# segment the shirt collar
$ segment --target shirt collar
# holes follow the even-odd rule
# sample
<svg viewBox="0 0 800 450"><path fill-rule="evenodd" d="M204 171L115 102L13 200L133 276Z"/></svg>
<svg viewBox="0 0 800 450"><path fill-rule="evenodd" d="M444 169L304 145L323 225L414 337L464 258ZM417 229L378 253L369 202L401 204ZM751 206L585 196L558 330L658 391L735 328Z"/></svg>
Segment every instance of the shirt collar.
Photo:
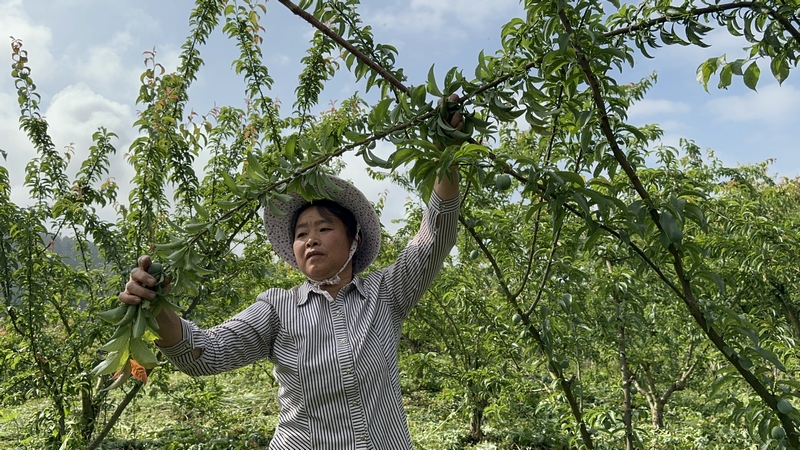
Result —
<svg viewBox="0 0 800 450"><path fill-rule="evenodd" d="M307 303L312 293L317 292L315 286L307 280L303 284L298 287L298 291L297 305L302 306ZM363 279L358 276L355 276L352 281L341 289L347 292L354 289L358 291L360 298L366 298L366 288Z"/></svg>

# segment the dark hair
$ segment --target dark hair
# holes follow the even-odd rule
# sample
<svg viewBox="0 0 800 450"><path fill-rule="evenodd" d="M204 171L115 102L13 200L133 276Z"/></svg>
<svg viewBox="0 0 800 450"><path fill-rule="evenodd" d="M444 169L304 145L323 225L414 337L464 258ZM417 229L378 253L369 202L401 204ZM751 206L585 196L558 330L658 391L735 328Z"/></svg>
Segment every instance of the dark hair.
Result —
<svg viewBox="0 0 800 450"><path fill-rule="evenodd" d="M299 216L306 210L311 207L317 207L323 217L329 218L332 215L341 220L345 227L349 238L356 239L357 222L353 213L348 209L333 200L325 199L320 199L304 204L295 211L291 219L289 233L293 238Z"/></svg>

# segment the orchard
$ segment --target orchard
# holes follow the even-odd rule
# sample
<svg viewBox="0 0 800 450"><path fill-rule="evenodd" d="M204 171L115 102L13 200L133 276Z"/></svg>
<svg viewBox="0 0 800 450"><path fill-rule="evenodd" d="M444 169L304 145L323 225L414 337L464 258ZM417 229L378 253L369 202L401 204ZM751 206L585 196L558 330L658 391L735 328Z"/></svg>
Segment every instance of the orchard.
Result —
<svg viewBox="0 0 800 450"><path fill-rule="evenodd" d="M274 429L274 386L267 363L209 379L190 379L177 373L153 345L159 329L153 318L162 307L207 327L236 314L268 286L295 286L299 278L268 246L260 214L296 191L311 199L334 189L323 175L340 171L342 154L362 156L373 178L390 178L427 200L436 177L457 164L461 178L462 211L458 244L436 281L406 322L401 339L401 376L413 440L419 448L588 449L713 449L800 448L800 365L797 361L800 181L770 174L770 162L730 167L686 137L677 148L658 144L664 132L658 125L633 126L627 111L647 96L654 78L621 84L614 75L665 46L704 47L707 34L719 29L741 39L741 53L697 61L697 79L707 90L741 84L755 91L762 76L784 82L797 65L800 48L800 5L794 0L623 4L617 1L524 1L525 16L513 17L500 29L502 48L494 55L480 53L475 67L454 67L438 78L435 70L412 74L395 65L397 50L391 43L376 43L370 25L362 21L357 0L256 1L197 0L177 68L166 68L147 52L138 99L137 137L128 148L116 149L114 129L99 128L76 176L67 176L68 158L55 147L42 106L24 39L11 40L11 76L18 95L20 126L38 155L26 164L25 185L30 203L14 203L6 165L0 165L0 343L0 448L265 448ZM286 115L267 94L271 85L260 22L274 8L289 8L302 29L313 30L291 113ZM229 57L245 84L246 107L221 106L202 116L186 108L203 61L203 46L218 28L239 50ZM136 307L116 301L138 256L152 255L151 275L171 279L172 291ZM312 114L324 86L339 72L347 72L377 99L350 98L325 115ZM391 263L418 227L420 215L411 206L398 232L385 234L376 267ZM110 158L123 152L135 172L129 196L123 199L110 171ZM452 129L446 119L456 109L465 115L464 130ZM63 239L75 245L70 260L52 250ZM103 220L99 211L111 207L117 219ZM209 162L198 172L193 164L200 157Z"/></svg>

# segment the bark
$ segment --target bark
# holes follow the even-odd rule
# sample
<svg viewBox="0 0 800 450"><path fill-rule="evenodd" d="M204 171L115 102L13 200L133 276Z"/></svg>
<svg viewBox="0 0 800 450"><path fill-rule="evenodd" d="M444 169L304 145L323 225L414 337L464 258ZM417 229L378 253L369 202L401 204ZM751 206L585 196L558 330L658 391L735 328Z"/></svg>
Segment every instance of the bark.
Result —
<svg viewBox="0 0 800 450"><path fill-rule="evenodd" d="M484 415L484 411L487 404L486 400L481 399L473 406L470 415L470 430L468 436L468 441L471 443L476 444L482 441L484 437L484 434L482 430L482 426Z"/></svg>
<svg viewBox="0 0 800 450"><path fill-rule="evenodd" d="M625 429L625 434L626 450L634 450L634 440L632 422L632 406L631 383L631 378L626 353L626 330L621 313L619 316L619 327L618 331L620 368L623 384L623 422Z"/></svg>
<svg viewBox="0 0 800 450"><path fill-rule="evenodd" d="M625 303L615 288L613 297L617 310L618 334L618 346L620 371L622 379L623 391L623 423L625 430L625 446L626 450L634 450L634 441L632 422L632 409L631 376L627 359L626 340L627 340L624 316L625 310ZM612 262L606 259L606 267L610 274L613 274Z"/></svg>
<svg viewBox="0 0 800 450"><path fill-rule="evenodd" d="M784 315L794 331L796 335L800 335L800 320L798 320L798 316L796 308L789 302L787 297L786 288L783 283L773 284L775 295L782 307Z"/></svg>

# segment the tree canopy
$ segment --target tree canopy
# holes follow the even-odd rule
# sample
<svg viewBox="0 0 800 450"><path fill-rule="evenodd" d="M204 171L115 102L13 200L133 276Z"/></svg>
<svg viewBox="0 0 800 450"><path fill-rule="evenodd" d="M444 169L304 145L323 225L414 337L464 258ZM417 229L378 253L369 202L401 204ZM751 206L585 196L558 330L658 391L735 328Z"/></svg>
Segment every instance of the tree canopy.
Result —
<svg viewBox="0 0 800 450"><path fill-rule="evenodd" d="M99 129L76 177L66 176L67 159L55 149L40 102L22 40L12 41L12 72L20 108L20 124L38 155L27 164L25 183L32 203L23 206L12 202L7 169L0 165L0 269L5 310L2 339L3 406L41 397L49 406L37 422L48 426L48 444L98 447L149 376L168 371L148 343L158 331L149 319L154 309L169 306L206 325L216 324L250 302L267 284L289 287L299 278L268 249L258 213L294 191L313 199L331 190L323 174L340 170L339 156L351 152L363 157L373 177L389 177L427 199L435 179L456 164L462 177L462 229L457 250L406 325L401 352L409 391L447 392L466 425L462 444L494 439L506 448L690 448L800 448L796 345L800 330L797 309L798 180L769 176L769 163L729 168L685 138L679 148L655 145L664 132L656 125L635 126L628 122L628 108L645 97L655 78L620 85L614 75L663 45L702 46L709 32L719 28L742 40L742 53L698 62L697 78L707 89L741 83L755 91L764 66L780 84L798 63L799 25L797 1L665 2L524 1L525 16L511 18L501 31L503 48L494 55L479 54L476 68L453 68L438 78L432 66L423 84L410 85L391 43L376 43L369 25L362 22L357 0L277 0L315 31L305 55L291 115L283 115L267 91L273 82L264 63L261 21L268 7L257 0L197 0L177 69L167 70L147 51L139 95L138 137L125 152L136 173L128 199L122 199L108 173L110 156L116 153L113 130ZM239 48L232 65L245 82L246 107L221 106L202 116L186 109L192 85L203 65L203 46L217 27ZM134 258L150 253L173 279L174 293L149 305L111 312ZM380 97L372 105L356 95L325 115L311 114L325 85L336 73L345 70ZM388 264L419 221L415 201L398 233L386 236L379 264ZM121 400L109 395L110 376L133 362L137 379ZM78 253L67 261L50 250L50 240L73 238ZM466 130L455 130L443 120L456 108L465 112ZM116 222L100 220L99 208L115 207ZM378 140L394 144L388 155L375 151ZM129 309L134 330L119 333ZM199 173L192 166L201 154L208 163ZM102 263L95 262L91 246L98 248ZM459 100L437 102L455 92Z"/></svg>

